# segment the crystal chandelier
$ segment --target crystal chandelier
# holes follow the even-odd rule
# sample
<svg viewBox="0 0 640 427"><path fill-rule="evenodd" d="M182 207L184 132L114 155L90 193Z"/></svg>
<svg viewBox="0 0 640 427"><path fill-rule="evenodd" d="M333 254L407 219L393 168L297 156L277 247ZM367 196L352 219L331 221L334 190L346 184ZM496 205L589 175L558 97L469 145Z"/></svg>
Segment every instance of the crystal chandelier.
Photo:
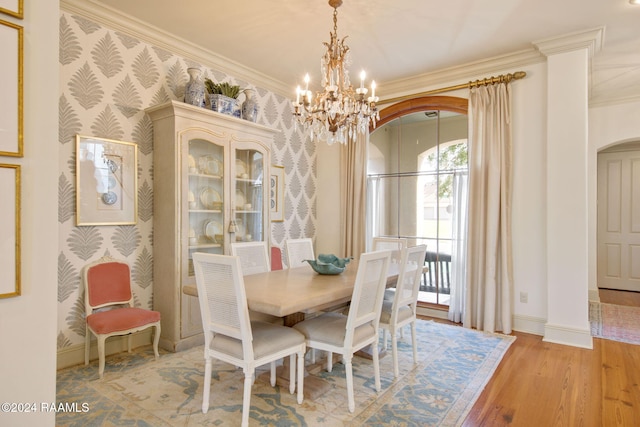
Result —
<svg viewBox="0 0 640 427"><path fill-rule="evenodd" d="M361 79L360 86L354 90L350 82L348 68L351 62L349 47L345 44L346 36L340 41L337 36L337 8L342 4L342 0L328 0L329 5L334 8L333 17L334 27L330 37L330 43L324 43L327 49L321 61L322 86L324 90L316 93L314 98L309 88L309 75L305 75L305 88L296 87L296 99L293 105L294 115L296 119L305 129L312 141L323 141L331 145L336 142L344 144L348 142L355 142L358 134L364 134L372 123L375 128L376 121L380 118L376 106L378 99L375 95L375 82L371 81L371 95L367 97L368 89L364 87L365 74L363 70L360 75Z"/></svg>

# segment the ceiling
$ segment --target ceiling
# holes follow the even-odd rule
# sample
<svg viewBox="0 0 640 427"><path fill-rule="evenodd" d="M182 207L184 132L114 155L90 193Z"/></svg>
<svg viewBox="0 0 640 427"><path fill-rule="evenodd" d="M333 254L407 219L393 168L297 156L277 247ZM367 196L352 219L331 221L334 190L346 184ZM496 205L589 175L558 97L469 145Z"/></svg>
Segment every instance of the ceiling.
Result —
<svg viewBox="0 0 640 427"><path fill-rule="evenodd" d="M600 27L604 28L603 47L593 57L591 83L591 101L640 99L640 5L634 6L627 0L346 0L338 10L338 38L348 35L347 43L352 55L351 79L356 81L362 68L377 82L380 94L384 96L384 86L412 77L522 51L535 50L533 42ZM326 0L237 0L231 1L187 0L91 0L91 2L130 16L254 70L292 88L301 83L306 71L316 83L320 77L320 58L333 26L332 9Z"/></svg>

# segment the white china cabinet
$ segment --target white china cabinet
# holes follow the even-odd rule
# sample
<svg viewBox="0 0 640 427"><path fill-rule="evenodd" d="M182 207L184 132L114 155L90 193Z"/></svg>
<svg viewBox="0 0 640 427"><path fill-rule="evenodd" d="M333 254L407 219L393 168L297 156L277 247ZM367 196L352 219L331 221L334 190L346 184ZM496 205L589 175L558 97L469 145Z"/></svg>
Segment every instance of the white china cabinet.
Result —
<svg viewBox="0 0 640 427"><path fill-rule="evenodd" d="M170 351L179 351L203 342L201 318L197 298L183 293L183 285L195 285L192 257L194 251L230 255L230 243L238 241L269 241L269 204L268 182L270 171L270 149L276 129L180 102L171 101L145 110L153 122L154 136L154 230L153 234L154 308L162 313L161 346Z"/></svg>

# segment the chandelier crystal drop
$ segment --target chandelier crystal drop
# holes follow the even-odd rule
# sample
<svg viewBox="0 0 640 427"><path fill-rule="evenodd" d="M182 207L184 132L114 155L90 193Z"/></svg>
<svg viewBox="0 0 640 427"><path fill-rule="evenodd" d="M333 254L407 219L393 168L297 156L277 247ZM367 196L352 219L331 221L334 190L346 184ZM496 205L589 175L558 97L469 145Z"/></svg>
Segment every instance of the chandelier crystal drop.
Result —
<svg viewBox="0 0 640 427"><path fill-rule="evenodd" d="M314 98L309 88L309 75L305 75L305 88L296 87L296 99L293 105L293 113L298 123L302 125L312 141L323 141L331 145L336 142L343 144L356 141L357 135L366 133L371 124L374 128L379 115L376 105L378 99L375 95L376 86L374 81L371 82L371 95L367 97L368 90L364 85L366 75L363 70L360 75L360 86L354 90L350 81L348 68L351 63L349 47L345 44L346 36L340 41L337 35L337 8L342 4L342 0L329 0L329 5L334 8L333 17L334 27L330 37L330 43L325 42L326 52L321 59L322 91L316 93Z"/></svg>

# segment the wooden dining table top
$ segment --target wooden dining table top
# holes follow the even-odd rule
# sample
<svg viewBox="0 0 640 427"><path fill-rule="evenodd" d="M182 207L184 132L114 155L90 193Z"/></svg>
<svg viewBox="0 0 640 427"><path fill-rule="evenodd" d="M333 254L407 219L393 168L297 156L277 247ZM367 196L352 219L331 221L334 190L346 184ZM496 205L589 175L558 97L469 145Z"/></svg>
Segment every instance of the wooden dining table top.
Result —
<svg viewBox="0 0 640 427"><path fill-rule="evenodd" d="M359 261L353 260L347 266L343 273L335 275L322 275L317 273L308 265L289 269L277 270L249 275L243 277L249 310L255 311L279 317L285 317L293 314L320 310L350 301L355 283ZM389 265L388 278L388 286L395 284L398 273L398 266L393 263ZM183 293L197 297L197 290L195 285L184 285Z"/></svg>

